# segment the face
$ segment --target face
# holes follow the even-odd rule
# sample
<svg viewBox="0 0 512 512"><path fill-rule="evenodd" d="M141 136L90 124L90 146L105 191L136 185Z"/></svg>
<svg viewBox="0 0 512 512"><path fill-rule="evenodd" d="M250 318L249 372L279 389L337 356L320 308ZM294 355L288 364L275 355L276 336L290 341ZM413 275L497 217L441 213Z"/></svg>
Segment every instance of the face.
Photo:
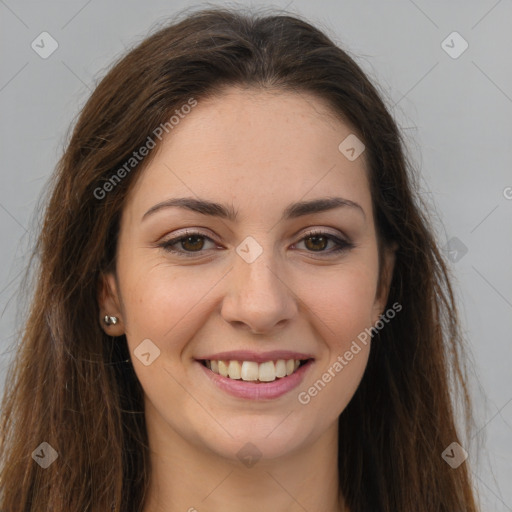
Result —
<svg viewBox="0 0 512 512"><path fill-rule="evenodd" d="M234 459L242 446L251 441L267 459L284 456L311 444L337 425L337 419L355 393L366 366L371 344L360 335L377 321L385 305L388 280L381 296L377 296L379 270L377 242L364 151L356 160L347 158L337 147L354 130L333 117L326 103L312 95L231 88L213 99L201 101L165 138L153 160L137 179L125 203L120 226L115 274L106 275L100 297L102 315L118 315L121 322L105 329L112 335L126 334L134 369L144 391L147 428L190 444L204 452ZM392 254L385 254L385 268L392 268ZM201 206L200 200L221 206Z"/></svg>

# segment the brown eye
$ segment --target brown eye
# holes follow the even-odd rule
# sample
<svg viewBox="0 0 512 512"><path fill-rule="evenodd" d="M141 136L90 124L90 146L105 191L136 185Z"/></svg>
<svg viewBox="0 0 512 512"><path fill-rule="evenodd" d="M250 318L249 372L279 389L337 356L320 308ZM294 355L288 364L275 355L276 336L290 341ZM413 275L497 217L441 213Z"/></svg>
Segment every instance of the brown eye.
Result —
<svg viewBox="0 0 512 512"><path fill-rule="evenodd" d="M320 235L314 235L306 238L305 239L305 244L307 248L311 250L316 251L320 250L321 251L325 249L327 245L329 240L327 237ZM312 243L308 244L308 241L312 241Z"/></svg>
<svg viewBox="0 0 512 512"><path fill-rule="evenodd" d="M204 236L194 235L193 236L189 236L181 238L181 244L182 248L188 251L197 251L202 249L204 245Z"/></svg>
<svg viewBox="0 0 512 512"><path fill-rule="evenodd" d="M306 234L299 243L303 243L307 252L313 253L318 253L323 256L334 255L351 249L356 246L351 242L343 240L335 236L328 233L319 231L320 232L311 232ZM328 247L330 242L333 244L330 249Z"/></svg>
<svg viewBox="0 0 512 512"><path fill-rule="evenodd" d="M199 232L195 233L193 232L189 232L184 235L162 242L159 246L168 252L179 255L188 256L194 256L195 253L200 254L205 252L208 248L205 249L205 243L210 242L214 246L215 244L211 238Z"/></svg>

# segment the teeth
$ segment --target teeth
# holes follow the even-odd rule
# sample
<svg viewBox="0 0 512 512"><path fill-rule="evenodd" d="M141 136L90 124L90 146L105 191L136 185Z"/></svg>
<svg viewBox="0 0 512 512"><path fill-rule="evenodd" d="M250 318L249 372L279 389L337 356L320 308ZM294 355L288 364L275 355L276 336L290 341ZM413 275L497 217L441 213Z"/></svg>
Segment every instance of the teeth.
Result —
<svg viewBox="0 0 512 512"><path fill-rule="evenodd" d="M228 367L228 374L229 378L238 380L241 379L241 367L238 361L230 361Z"/></svg>
<svg viewBox="0 0 512 512"><path fill-rule="evenodd" d="M265 382L270 382L276 379L275 367L273 361L270 361L259 364L259 380Z"/></svg>
<svg viewBox="0 0 512 512"><path fill-rule="evenodd" d="M242 380L249 381L254 381L258 380L259 372L258 363L247 361L243 361L241 368L241 376Z"/></svg>
<svg viewBox="0 0 512 512"><path fill-rule="evenodd" d="M228 377L228 366L225 361L219 360L218 363L218 372L221 376L226 377ZM212 370L213 372L213 367Z"/></svg>
<svg viewBox="0 0 512 512"><path fill-rule="evenodd" d="M281 378L287 375L286 368L286 361L281 359L276 362L275 367L275 371L276 377Z"/></svg>
<svg viewBox="0 0 512 512"><path fill-rule="evenodd" d="M300 367L300 360L289 359L289 360L280 359L276 361L267 361L259 364L253 361L244 361L240 362L235 360L226 361L206 360L205 364L210 370L222 376L237 380L250 381L271 382L275 380L292 374Z"/></svg>

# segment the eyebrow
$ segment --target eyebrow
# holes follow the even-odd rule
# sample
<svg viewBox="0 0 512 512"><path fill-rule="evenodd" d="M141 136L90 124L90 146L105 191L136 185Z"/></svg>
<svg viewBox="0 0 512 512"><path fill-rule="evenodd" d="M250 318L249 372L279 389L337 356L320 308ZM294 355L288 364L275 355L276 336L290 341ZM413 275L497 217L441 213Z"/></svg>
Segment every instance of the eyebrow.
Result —
<svg viewBox="0 0 512 512"><path fill-rule="evenodd" d="M165 208L177 207L187 209L203 215L212 216L223 218L233 222L237 221L237 213L232 206L224 205L214 202L206 200L186 197L188 198L174 198L164 201L153 206L142 216L142 221L149 216ZM303 216L327 211L341 207L349 207L360 211L366 220L366 216L364 210L359 204L353 201L339 197L328 197L306 201L302 201L290 204L284 211L280 221L294 219Z"/></svg>

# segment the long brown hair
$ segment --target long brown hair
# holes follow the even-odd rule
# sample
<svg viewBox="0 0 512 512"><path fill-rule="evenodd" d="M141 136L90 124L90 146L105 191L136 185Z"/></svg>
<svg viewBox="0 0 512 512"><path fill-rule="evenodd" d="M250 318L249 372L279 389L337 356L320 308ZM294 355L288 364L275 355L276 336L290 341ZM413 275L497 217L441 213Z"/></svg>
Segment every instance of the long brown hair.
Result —
<svg viewBox="0 0 512 512"><path fill-rule="evenodd" d="M150 475L142 390L129 359L125 336L113 340L99 326L98 285L101 273L114 268L119 219L128 190L157 150L124 174L119 171L161 126L165 125L178 107L213 96L226 86L236 85L311 93L328 101L334 113L351 125L365 144L379 242L399 246L387 304L399 303L404 310L376 335L361 385L339 419L339 461L340 487L351 512L409 512L478 511L467 461L454 470L440 455L453 442L466 443L455 422L456 395L465 409L466 436L472 423L472 408L467 383L464 346L449 274L416 190L400 132L378 92L352 58L323 33L298 17L280 13L269 15L215 8L193 12L159 29L119 60L99 83L83 109L50 184L52 188L35 250L37 267L32 305L15 359L8 375L2 407L0 458L0 509L11 512L141 511ZM58 452L58 460L43 470L31 455L45 441Z"/></svg>

